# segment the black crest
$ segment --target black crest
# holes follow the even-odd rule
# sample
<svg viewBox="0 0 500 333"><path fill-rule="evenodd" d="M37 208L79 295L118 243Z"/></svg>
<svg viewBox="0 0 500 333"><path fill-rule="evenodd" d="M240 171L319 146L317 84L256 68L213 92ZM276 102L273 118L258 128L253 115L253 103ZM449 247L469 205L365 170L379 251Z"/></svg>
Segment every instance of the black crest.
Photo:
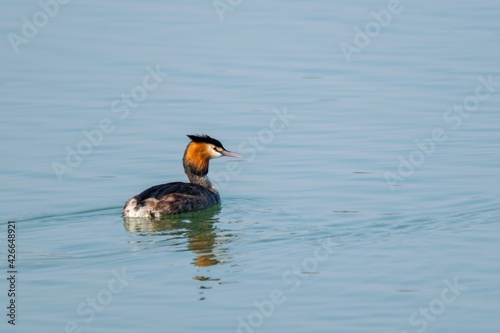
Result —
<svg viewBox="0 0 500 333"><path fill-rule="evenodd" d="M194 142L206 143L211 144L218 147L224 148L222 144L219 140L213 138L207 135L186 135Z"/></svg>

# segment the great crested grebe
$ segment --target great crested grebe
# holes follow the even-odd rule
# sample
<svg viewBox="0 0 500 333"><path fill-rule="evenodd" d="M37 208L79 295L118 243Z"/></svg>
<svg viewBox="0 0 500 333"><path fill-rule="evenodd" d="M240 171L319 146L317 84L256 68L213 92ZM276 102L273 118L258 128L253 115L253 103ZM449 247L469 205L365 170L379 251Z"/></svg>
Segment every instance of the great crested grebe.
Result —
<svg viewBox="0 0 500 333"><path fill-rule="evenodd" d="M162 215L176 214L201 210L215 205L220 203L220 196L216 187L210 181L207 176L209 167L209 160L215 158L226 156L239 158L244 157L240 154L228 151L224 148L221 142L207 135L186 135L192 140L187 146L183 158L183 166L190 183L178 182L173 182L154 186L133 197L126 202L123 211L124 217L149 217L158 218Z"/></svg>

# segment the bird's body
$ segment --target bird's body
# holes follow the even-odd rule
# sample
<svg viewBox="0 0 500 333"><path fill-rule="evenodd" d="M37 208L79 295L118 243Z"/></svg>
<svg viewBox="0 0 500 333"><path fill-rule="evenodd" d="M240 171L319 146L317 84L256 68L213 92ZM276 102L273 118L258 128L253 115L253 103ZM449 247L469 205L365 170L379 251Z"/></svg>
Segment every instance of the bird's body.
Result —
<svg viewBox="0 0 500 333"><path fill-rule="evenodd" d="M243 156L226 150L219 141L208 136L188 135L191 141L186 148L183 159L184 170L191 183L177 182L168 183L154 186L133 197L126 202L123 211L124 217L149 217L158 218L163 215L175 214L201 210L205 209L220 203L220 196L216 187L212 185L207 176L208 172L209 160L220 156L241 157Z"/></svg>

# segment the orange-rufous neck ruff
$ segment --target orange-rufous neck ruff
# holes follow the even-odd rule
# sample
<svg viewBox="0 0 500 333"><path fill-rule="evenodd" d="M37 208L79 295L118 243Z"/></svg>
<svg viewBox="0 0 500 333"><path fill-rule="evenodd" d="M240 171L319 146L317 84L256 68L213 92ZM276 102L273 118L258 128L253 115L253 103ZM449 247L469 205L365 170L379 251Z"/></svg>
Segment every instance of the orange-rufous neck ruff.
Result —
<svg viewBox="0 0 500 333"><path fill-rule="evenodd" d="M208 144L199 142L191 142L188 146L184 158L186 163L190 165L198 173L204 174L208 173L209 161L210 157Z"/></svg>

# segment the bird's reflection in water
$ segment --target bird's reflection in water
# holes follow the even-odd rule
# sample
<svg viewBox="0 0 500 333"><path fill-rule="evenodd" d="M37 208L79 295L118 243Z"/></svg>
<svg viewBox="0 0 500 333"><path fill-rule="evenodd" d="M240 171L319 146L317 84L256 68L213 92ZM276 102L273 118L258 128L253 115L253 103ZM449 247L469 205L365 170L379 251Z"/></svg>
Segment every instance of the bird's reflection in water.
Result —
<svg viewBox="0 0 500 333"><path fill-rule="evenodd" d="M187 249L191 251L195 254L192 264L200 268L200 271L205 272L192 278L204 282L200 287L200 300L205 299L203 290L213 288L205 282L216 281L220 281L220 279L206 275L206 269L201 269L227 263L227 257L225 254L231 235L227 234L220 234L221 232L214 224L219 221L218 216L221 210L220 205L203 210L203 211L165 216L158 220L154 220L146 218L132 218L124 217L124 223L125 227L129 232L138 233L142 236L148 237L155 236L162 236L168 239L174 239L185 238L188 242ZM177 241L174 246L180 246Z"/></svg>

